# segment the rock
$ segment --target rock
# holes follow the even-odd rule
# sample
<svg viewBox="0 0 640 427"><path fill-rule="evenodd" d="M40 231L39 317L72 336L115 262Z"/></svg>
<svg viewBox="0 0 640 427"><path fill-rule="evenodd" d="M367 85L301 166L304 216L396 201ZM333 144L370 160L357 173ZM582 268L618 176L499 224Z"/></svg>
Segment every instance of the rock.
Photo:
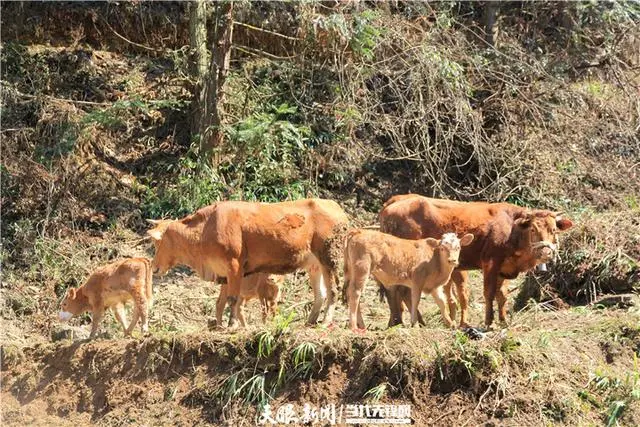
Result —
<svg viewBox="0 0 640 427"><path fill-rule="evenodd" d="M53 342L64 340L83 340L89 338L89 331L85 328L77 327L66 325L62 325L54 328L51 333L51 338Z"/></svg>
<svg viewBox="0 0 640 427"><path fill-rule="evenodd" d="M470 338L476 340L482 340L486 338L486 332L483 332L481 329L472 327L468 327L463 329L463 332Z"/></svg>
<svg viewBox="0 0 640 427"><path fill-rule="evenodd" d="M610 295L604 296L599 300L593 303L596 306L601 305L605 307L611 307L626 308L631 307L636 305L635 296L634 294L620 294L616 295Z"/></svg>

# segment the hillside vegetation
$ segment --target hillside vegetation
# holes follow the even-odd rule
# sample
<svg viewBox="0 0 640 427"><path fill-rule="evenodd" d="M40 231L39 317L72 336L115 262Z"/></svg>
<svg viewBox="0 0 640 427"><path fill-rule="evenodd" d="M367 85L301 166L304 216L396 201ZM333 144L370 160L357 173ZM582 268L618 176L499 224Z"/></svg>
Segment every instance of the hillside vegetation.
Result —
<svg viewBox="0 0 640 427"><path fill-rule="evenodd" d="M257 405L267 402L359 402L377 395L380 401L412 402L418 424L502 421L507 424L569 423L638 424L640 325L637 307L610 310L591 304L604 292L637 292L640 285L640 6L633 2L505 2L500 5L493 47L483 31L484 3L382 1L235 2L230 70L224 88L223 144L215 148L214 163L205 160L192 125L198 84L190 41L191 2L142 2L2 3L1 90L2 305L3 418L16 424L87 423L253 423ZM544 275L528 275L515 290L514 326L477 343L443 329L431 304L429 328L371 332L365 337L301 327L312 294L303 274L289 276L280 316L266 327L238 334L205 331L219 290L180 270L154 282L158 300L151 323L154 338L123 341L113 323L106 330L115 340L87 343L51 343L58 301L68 287L80 285L90 271L110 260L128 256L151 256L151 246L144 238L145 218L177 218L220 199L273 201L313 196L336 199L357 225L374 224L383 201L403 191L460 200L507 201L525 206L563 210L576 224L561 240L561 259ZM387 322L385 308L370 289L366 298L368 323L380 329ZM255 342L270 335L274 354L259 354ZM481 298L472 306L472 322L480 323ZM473 295L481 295L481 277L473 276ZM281 367L293 372L282 385Z"/></svg>

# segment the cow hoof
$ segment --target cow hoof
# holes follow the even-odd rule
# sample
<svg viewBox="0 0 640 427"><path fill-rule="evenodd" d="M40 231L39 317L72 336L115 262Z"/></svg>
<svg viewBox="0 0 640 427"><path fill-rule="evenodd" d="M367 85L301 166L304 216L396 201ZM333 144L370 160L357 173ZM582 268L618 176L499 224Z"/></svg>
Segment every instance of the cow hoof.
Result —
<svg viewBox="0 0 640 427"><path fill-rule="evenodd" d="M326 329L330 331L334 330L336 326L334 322L332 320L332 322L325 324L322 325L326 328Z"/></svg>
<svg viewBox="0 0 640 427"><path fill-rule="evenodd" d="M230 330L236 330L238 329L240 325L238 320L237 319L233 319L229 321L228 328Z"/></svg>

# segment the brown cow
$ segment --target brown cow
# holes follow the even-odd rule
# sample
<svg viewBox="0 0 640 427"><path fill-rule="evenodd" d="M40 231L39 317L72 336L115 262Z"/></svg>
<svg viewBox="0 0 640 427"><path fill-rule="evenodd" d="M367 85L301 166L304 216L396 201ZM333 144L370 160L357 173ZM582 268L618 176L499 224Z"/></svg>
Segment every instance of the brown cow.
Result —
<svg viewBox="0 0 640 427"><path fill-rule="evenodd" d="M417 322L417 309L422 292L430 293L438 305L446 325L450 327L454 324L445 308L445 301L443 287L449 280L452 271L457 266L461 247L469 245L474 239L473 234L467 234L460 240L452 233L443 234L441 241L431 238L416 240L403 239L379 231L357 230L350 233L346 244L344 268L345 283L343 291L348 295L350 318L350 325L353 330L365 328L359 303L361 293L370 275L374 276L378 282L384 286L405 285L411 292L411 304L412 326Z"/></svg>
<svg viewBox="0 0 640 427"><path fill-rule="evenodd" d="M229 321L229 326L235 326L238 318L238 300L242 278L246 275L260 272L276 274L284 274L304 268L309 272L315 298L308 322L316 323L325 298L327 302L324 322L331 323L333 315L337 270L343 239L340 234L347 228L348 218L336 202L320 199L305 199L294 201L275 203L258 203L238 201L218 202L180 220L159 222L148 234L154 239L155 248L154 267L162 274L177 264L189 265L203 280L212 280L217 276L227 277L228 286L228 302L232 309Z"/></svg>
<svg viewBox="0 0 640 427"><path fill-rule="evenodd" d="M546 210L533 210L506 203L464 202L434 199L414 194L394 196L385 203L379 217L382 231L407 239L419 239L438 236L446 232L471 233L475 236L474 242L460 253L460 266L453 272L447 288L451 315L454 319L456 307L452 297L453 283L460 303L461 314L460 327L467 327L467 312L469 293L467 283L467 270L482 269L484 277L485 323L488 327L493 321L493 300L498 300L499 320L506 323L507 280L515 279L520 273L528 271L537 265L549 262L557 255L557 233L568 229L574 224L568 219L561 218L559 213ZM400 300L408 298L399 294L405 291L400 287L380 290L386 293L391 312L390 325L402 323Z"/></svg>
<svg viewBox="0 0 640 427"><path fill-rule="evenodd" d="M99 269L92 274L83 285L76 289L70 288L61 304L60 320L67 321L74 316L88 311L92 311L92 325L90 339L95 336L106 309L111 308L117 320L125 330L125 334L129 337L140 317L142 333L148 333L148 312L153 302L152 287L152 268L150 260L143 258L131 258L114 262ZM124 304L131 300L134 302L134 309L130 326L126 324Z"/></svg>
<svg viewBox="0 0 640 427"><path fill-rule="evenodd" d="M278 302L280 298L280 288L284 281L284 276L278 275L271 275L264 273L256 273L243 278L239 296L240 300L239 304L240 306L238 314L240 322L244 324L244 320L243 309L246 303L252 299L258 298L260 302L262 310L262 319L264 323L269 316L273 316L276 311ZM216 306L216 319L217 325L222 325L222 317L227 298L227 283L221 285L221 289Z"/></svg>

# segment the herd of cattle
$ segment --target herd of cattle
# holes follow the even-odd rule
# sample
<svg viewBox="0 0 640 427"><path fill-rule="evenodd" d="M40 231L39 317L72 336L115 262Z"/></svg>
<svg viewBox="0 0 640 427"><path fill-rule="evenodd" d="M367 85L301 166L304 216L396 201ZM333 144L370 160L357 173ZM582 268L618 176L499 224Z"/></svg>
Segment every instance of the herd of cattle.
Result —
<svg viewBox="0 0 640 427"><path fill-rule="evenodd" d="M401 324L404 308L411 310L411 323L423 322L417 307L423 292L431 294L439 307L445 324L451 328L456 318L457 301L460 306L460 327L467 327L469 291L467 276L469 270L482 269L484 281L485 325L490 326L494 319L493 302L497 300L500 321L506 322L507 281L537 266L542 268L558 255L557 233L568 229L574 224L558 212L529 209L506 203L462 202L429 198L414 194L394 196L385 203L379 217L380 226L350 230L348 217L336 202L322 199L308 199L277 203L258 203L238 201L218 202L180 220L149 220L155 226L147 232L154 242L155 255L152 261L142 258L123 259L95 271L82 286L68 291L61 304L60 319L64 321L87 310L92 312L91 337L95 336L106 309L111 309L128 336L140 320L142 333L148 333L149 310L152 304L152 272L162 275L177 265L188 266L207 282L226 277L216 307L217 324L221 325L225 304L230 306L229 326L245 325L242 308L248 299L260 298L264 319L275 312L283 279L281 275L303 269L307 271L314 294L314 303L308 319L308 324L315 324L324 305L324 324L332 324L336 301L339 265L344 265L343 296L348 303L350 328L360 331L365 328L360 305L360 294L371 275L378 284L382 295L386 296L390 311L389 326ZM124 304L132 300L134 304L131 322L127 325Z"/></svg>

